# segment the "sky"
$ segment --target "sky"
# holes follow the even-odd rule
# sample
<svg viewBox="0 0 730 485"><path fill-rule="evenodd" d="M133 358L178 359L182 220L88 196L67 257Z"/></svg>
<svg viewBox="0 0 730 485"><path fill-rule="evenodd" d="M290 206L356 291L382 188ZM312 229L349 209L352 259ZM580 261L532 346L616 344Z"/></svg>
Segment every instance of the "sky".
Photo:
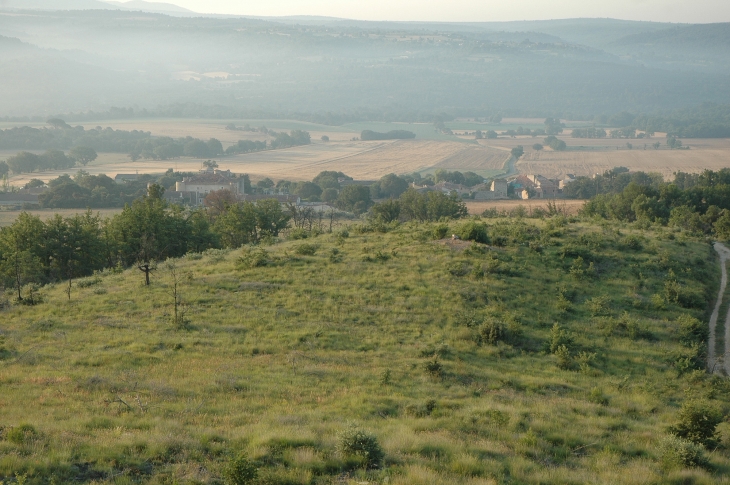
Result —
<svg viewBox="0 0 730 485"><path fill-rule="evenodd" d="M200 13L215 13L260 16L312 15L367 20L456 21L490 21L531 20L586 17L688 23L730 22L730 0L450 0L228 0L157 0L175 4Z"/></svg>

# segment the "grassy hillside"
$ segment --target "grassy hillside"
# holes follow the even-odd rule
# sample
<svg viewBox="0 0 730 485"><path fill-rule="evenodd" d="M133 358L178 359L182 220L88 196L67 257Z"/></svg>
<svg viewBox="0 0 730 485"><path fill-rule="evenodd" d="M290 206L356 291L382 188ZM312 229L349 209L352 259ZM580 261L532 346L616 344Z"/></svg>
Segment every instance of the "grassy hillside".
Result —
<svg viewBox="0 0 730 485"><path fill-rule="evenodd" d="M549 220L488 219L490 246L436 239L460 230L464 222L444 226L407 224L382 233L355 226L332 234L230 252L214 251L160 264L147 288L138 269L107 273L75 283L68 300L63 283L42 289L43 303L33 306L7 305L0 315L0 479L8 483L220 483L232 458L244 453L258 468L258 484L382 483L401 484L729 483L730 425L719 424L719 438L694 462L677 454L690 449L666 437L688 403L725 413L730 390L726 380L703 372L702 351L690 335L705 318L720 275L711 245L665 230L593 225L557 217ZM359 440L372 453L364 455L346 434L355 425L376 440ZM173 325L173 283L176 279L184 325Z"/></svg>

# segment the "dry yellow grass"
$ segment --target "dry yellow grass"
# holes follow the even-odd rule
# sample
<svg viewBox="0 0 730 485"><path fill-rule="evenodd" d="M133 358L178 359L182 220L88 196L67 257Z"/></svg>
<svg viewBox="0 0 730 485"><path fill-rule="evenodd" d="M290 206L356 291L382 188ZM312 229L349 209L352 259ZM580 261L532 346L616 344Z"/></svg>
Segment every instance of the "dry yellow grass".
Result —
<svg viewBox="0 0 730 485"><path fill-rule="evenodd" d="M44 220L48 220L55 216L55 214L59 214L64 217L71 217L77 214L81 214L85 212L83 209L45 209L43 210L13 211L0 211L0 227L9 226L15 221L21 212L27 212ZM93 214L99 214L102 218L109 217L121 212L122 208L110 208L108 209L99 209L93 210Z"/></svg>
<svg viewBox="0 0 730 485"><path fill-rule="evenodd" d="M466 201L467 208L470 214L475 215L481 214L488 209L495 209L498 211L510 211L515 209L521 205L528 211L528 215L532 210L539 208L547 210L548 203L553 201L535 199L530 200L509 200L487 201ZM559 210L564 211L569 215L575 215L582 207L585 202L584 200L577 200L561 199L555 201Z"/></svg>

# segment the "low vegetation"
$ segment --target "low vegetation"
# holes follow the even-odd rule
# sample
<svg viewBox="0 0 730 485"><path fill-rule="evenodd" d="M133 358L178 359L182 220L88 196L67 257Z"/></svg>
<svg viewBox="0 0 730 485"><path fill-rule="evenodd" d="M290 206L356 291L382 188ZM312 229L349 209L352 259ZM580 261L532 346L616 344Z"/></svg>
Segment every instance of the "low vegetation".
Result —
<svg viewBox="0 0 730 485"><path fill-rule="evenodd" d="M0 306L0 377L3 411L0 421L0 481L29 484L78 482L123 483L331 484L338 483L445 484L528 483L725 483L730 473L727 379L704 372L706 303L713 298L720 275L711 245L687 232L606 221L601 225L557 215L543 219L503 218L354 224L325 233L297 229L236 249L192 252L159 266L147 287L138 269L109 269L73 284L73 298L67 298L67 281L35 288L35 305L21 305L8 290Z"/></svg>

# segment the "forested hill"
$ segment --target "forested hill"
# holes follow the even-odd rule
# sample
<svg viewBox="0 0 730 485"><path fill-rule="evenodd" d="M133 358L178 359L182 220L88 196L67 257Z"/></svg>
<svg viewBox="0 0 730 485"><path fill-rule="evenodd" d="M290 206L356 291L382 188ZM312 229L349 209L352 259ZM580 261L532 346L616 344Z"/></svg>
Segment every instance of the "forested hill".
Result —
<svg viewBox="0 0 730 485"><path fill-rule="evenodd" d="M308 113L335 119L354 113L376 112L381 119L433 118L436 114L483 117L499 112L527 115L585 118L622 111L651 112L694 106L705 102L730 103L730 68L721 50L705 56L701 42L676 58L658 58L647 51L612 44L631 35L651 35L669 26L660 24L593 20L492 24L364 23L318 19L298 24L280 20L170 17L158 14L102 10L94 11L38 12L28 15L0 14L0 31L24 44L7 44L0 59L0 114L4 116L44 116L72 112L105 111L114 106L150 110L184 103L201 107L196 116L215 105L245 113ZM713 36L714 27L696 26L693 36Z"/></svg>

